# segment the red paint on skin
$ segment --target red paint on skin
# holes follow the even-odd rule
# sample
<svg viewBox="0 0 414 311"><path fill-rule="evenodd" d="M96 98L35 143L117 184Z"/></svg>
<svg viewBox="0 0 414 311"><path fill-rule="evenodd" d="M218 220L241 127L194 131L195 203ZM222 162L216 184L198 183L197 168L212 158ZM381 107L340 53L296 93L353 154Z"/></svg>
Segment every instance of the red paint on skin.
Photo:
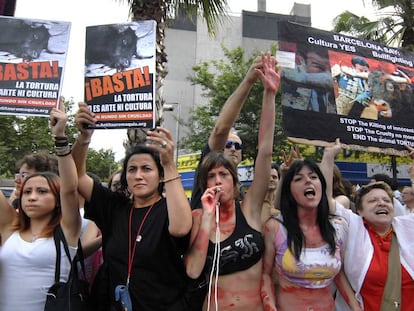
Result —
<svg viewBox="0 0 414 311"><path fill-rule="evenodd" d="M223 205L220 206L220 222L226 222L230 220L235 214L235 210L234 201L231 201L229 204Z"/></svg>
<svg viewBox="0 0 414 311"><path fill-rule="evenodd" d="M207 233L204 229L200 229L197 239L203 241L196 246L197 250L206 250L207 252L207 249L209 241L209 233Z"/></svg>
<svg viewBox="0 0 414 311"><path fill-rule="evenodd" d="M224 205L224 204L220 206L219 215L220 228L220 232L225 235L230 234L234 231L235 225L235 211L234 200L233 200L227 204ZM213 230L215 231L215 225Z"/></svg>
<svg viewBox="0 0 414 311"><path fill-rule="evenodd" d="M264 227L264 234L267 233L269 233L270 232L270 228L266 225Z"/></svg>
<svg viewBox="0 0 414 311"><path fill-rule="evenodd" d="M280 287L281 291L288 293L303 294L307 295L314 294L315 294L315 291L312 289L300 287L291 286L288 286L284 287ZM321 289L322 290L329 292L329 287L325 287L327 288Z"/></svg>
<svg viewBox="0 0 414 311"><path fill-rule="evenodd" d="M341 294L346 303L349 305L350 301L350 298L346 292L343 286L342 279L342 277L340 276L338 276L339 281L337 282L335 282L335 284L337 287L337 288Z"/></svg>
<svg viewBox="0 0 414 311"><path fill-rule="evenodd" d="M200 208L198 209L196 209L192 211L193 219L195 219L199 217L199 215L200 217L202 213L202 209Z"/></svg>
<svg viewBox="0 0 414 311"><path fill-rule="evenodd" d="M257 290L256 289L233 292L234 291L226 289L219 287L218 287L217 291L217 295L219 303L223 308L223 309L232 308L237 308L237 306L241 303L237 304L230 301L232 300L234 301L238 297L243 301L250 300L254 301L257 300L258 294ZM213 291L210 297L214 297L215 294L213 289ZM227 301L226 305L222 302Z"/></svg>
<svg viewBox="0 0 414 311"><path fill-rule="evenodd" d="M263 270L266 271L273 271L273 262L266 262L264 259L263 264Z"/></svg>

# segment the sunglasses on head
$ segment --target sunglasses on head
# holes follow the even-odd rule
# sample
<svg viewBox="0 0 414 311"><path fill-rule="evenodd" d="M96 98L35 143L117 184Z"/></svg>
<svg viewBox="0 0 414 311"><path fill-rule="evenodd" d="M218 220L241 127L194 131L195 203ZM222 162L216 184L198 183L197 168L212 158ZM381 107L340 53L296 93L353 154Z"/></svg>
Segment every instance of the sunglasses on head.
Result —
<svg viewBox="0 0 414 311"><path fill-rule="evenodd" d="M234 145L235 149L237 150L241 150L242 148L242 144L238 142L228 141L227 140L225 147L225 148L229 149L230 148Z"/></svg>
<svg viewBox="0 0 414 311"><path fill-rule="evenodd" d="M21 179L23 180L27 178L27 176L28 178L30 174L26 172L22 172L24 173L16 173L15 175L15 179Z"/></svg>

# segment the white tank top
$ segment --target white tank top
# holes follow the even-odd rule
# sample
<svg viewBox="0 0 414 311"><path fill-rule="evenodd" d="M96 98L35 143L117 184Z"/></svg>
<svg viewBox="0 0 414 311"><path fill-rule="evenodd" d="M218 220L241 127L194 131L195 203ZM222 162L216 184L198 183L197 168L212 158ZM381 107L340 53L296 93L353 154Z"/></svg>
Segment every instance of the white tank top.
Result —
<svg viewBox="0 0 414 311"><path fill-rule="evenodd" d="M43 311L46 298L46 294L49 288L54 282L56 254L55 246L53 237L47 238L41 238L31 243L23 240L18 231L15 231L5 242L0 249L0 311ZM66 281L70 270L70 264L61 243L61 281ZM69 246L69 252L73 259L77 249Z"/></svg>

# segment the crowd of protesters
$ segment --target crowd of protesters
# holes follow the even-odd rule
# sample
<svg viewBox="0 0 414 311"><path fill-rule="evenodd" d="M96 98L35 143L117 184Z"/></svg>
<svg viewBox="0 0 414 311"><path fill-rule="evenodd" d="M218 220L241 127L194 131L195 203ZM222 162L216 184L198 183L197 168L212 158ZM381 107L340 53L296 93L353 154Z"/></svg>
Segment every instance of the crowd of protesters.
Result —
<svg viewBox="0 0 414 311"><path fill-rule="evenodd" d="M55 143L56 156L37 154L28 155L18 162L14 193L8 201L0 192L0 309L5 311L44 310L47 291L54 281L56 258L54 234L60 227L69 245L70 258L62 258L61 281L65 283L80 238L87 261L87 279L90 284L92 310L116 311L121 310L181 311L214 310L262 311L267 310L324 311L341 310L413 310L414 276L413 245L410 240L414 234L414 186L397 187L382 175L375 175L371 182L352 192L352 187L333 162L341 147L339 140L325 148L321 164L302 158L295 150L278 165L272 163L275 116L275 97L279 87L281 72L274 57L264 52L252 64L243 80L224 104L202 153L194 182L192 199L187 199L174 158L174 142L168 129L161 127L147 131L146 141L127 150L121 170L112 175L107 187L86 168L86 158L97 120L85 103L80 103L74 120L79 133L72 148L65 134L67 116L61 104L50 115L51 138ZM232 128L252 87L258 80L264 88L258 138L258 151L255 163L255 177L249 189L241 189L236 166L242 161L243 141ZM407 173L414 184L414 162ZM414 161L414 148L406 146L409 155Z"/></svg>

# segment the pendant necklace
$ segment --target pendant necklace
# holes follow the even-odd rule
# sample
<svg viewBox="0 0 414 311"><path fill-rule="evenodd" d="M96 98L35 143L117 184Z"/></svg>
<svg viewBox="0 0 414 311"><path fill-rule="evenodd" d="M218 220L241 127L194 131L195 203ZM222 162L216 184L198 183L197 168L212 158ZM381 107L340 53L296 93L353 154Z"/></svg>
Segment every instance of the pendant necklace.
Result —
<svg viewBox="0 0 414 311"><path fill-rule="evenodd" d="M41 233L37 234L32 233L31 229L30 231L31 236L30 241L30 243L33 243L34 242L39 238L40 234Z"/></svg>
<svg viewBox="0 0 414 311"><path fill-rule="evenodd" d="M139 243L142 239L141 230L142 232L143 227L148 216L154 206L159 200L158 200L152 204L145 214L138 229L134 244L132 248L132 216L134 208L132 204L132 206L130 210L129 221L128 247L128 269L126 286L128 287L131 273L132 271L132 266L135 254L137 243ZM132 249L132 254L131 251L131 247Z"/></svg>
<svg viewBox="0 0 414 311"><path fill-rule="evenodd" d="M132 270L132 266L135 254L137 244L142 240L141 232L145 222L151 211L154 206L159 200L155 201L146 212L142 220L137 232L132 251L131 254L132 238L132 215L135 208L133 202L131 207L129 216L128 239L128 267L126 285L117 285L115 288L115 300L120 302L122 306L122 310L132 311L132 302L129 291L129 282Z"/></svg>

